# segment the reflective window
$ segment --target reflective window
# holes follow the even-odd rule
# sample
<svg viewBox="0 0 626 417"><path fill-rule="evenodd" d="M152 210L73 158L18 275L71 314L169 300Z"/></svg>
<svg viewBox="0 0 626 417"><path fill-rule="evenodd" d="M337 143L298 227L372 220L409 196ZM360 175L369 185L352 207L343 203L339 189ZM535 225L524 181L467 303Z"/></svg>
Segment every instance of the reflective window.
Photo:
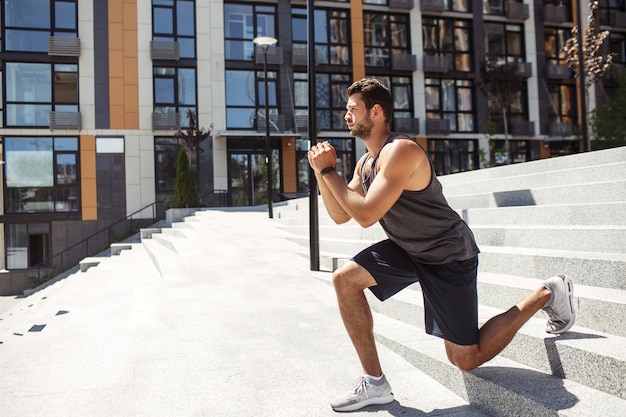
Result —
<svg viewBox="0 0 626 417"><path fill-rule="evenodd" d="M565 55L562 51L562 49L565 45L567 39L571 37L571 30L564 28L545 28L544 31L545 36L544 39L545 54L547 63L555 65L565 65Z"/></svg>
<svg viewBox="0 0 626 417"><path fill-rule="evenodd" d="M179 42L180 58L196 58L195 31L195 4L193 0L152 0L153 36L153 40Z"/></svg>
<svg viewBox="0 0 626 417"><path fill-rule="evenodd" d="M549 116L550 122L562 123L571 126L577 125L577 111L575 85L549 85L550 99Z"/></svg>
<svg viewBox="0 0 626 417"><path fill-rule="evenodd" d="M381 76L377 75L372 77L374 77L380 80L390 89L394 103L394 109L393 118L413 118L413 104L412 81L411 77L403 77Z"/></svg>
<svg viewBox="0 0 626 417"><path fill-rule="evenodd" d="M351 61L349 43L349 19L348 12L343 10L337 10L315 9L315 44L317 60L317 64L326 65L350 65Z"/></svg>
<svg viewBox="0 0 626 417"><path fill-rule="evenodd" d="M409 15L390 14L380 13L364 12L364 31L365 55L366 65L391 68L391 54L410 54L409 36Z"/></svg>
<svg viewBox="0 0 626 417"><path fill-rule="evenodd" d="M473 69L473 52L471 34L472 29L470 21L460 20L442 19L429 17L424 17L423 21L424 49L424 54L430 56L439 56L449 58L452 63L452 70L462 72L471 72Z"/></svg>
<svg viewBox="0 0 626 417"><path fill-rule="evenodd" d="M344 118L347 99L346 91L351 83L351 75L337 74L318 74L316 76L316 92L317 120L319 128L323 130L347 130Z"/></svg>
<svg viewBox="0 0 626 417"><path fill-rule="evenodd" d="M153 76L154 106L154 113L179 113L181 116L181 126L189 126L189 121L186 113L191 110L197 114L196 103L196 69L190 68L156 67L155 66Z"/></svg>
<svg viewBox="0 0 626 417"><path fill-rule="evenodd" d="M226 118L227 128L232 129L252 129L256 127L258 123L265 123L265 92L264 71L248 71L226 70ZM268 71L268 101L270 120L273 116L278 114L277 91L277 76L276 72Z"/></svg>
<svg viewBox="0 0 626 417"><path fill-rule="evenodd" d="M524 50L523 27L522 25L495 23L485 23L485 46L486 54L494 56L500 64L522 62L524 61Z"/></svg>
<svg viewBox="0 0 626 417"><path fill-rule="evenodd" d="M156 193L167 193L175 190L175 183L178 155L180 147L177 138L171 137L155 137L155 171Z"/></svg>
<svg viewBox="0 0 626 417"><path fill-rule="evenodd" d="M254 61L254 43L251 41L258 36L265 36L276 37L275 6L235 4L225 3L224 10L225 59L229 60L239 60Z"/></svg>
<svg viewBox="0 0 626 417"><path fill-rule="evenodd" d="M617 25L618 23L616 20L616 13L623 13L625 10L625 0L605 0L598 3L598 11L597 11L600 22L600 24L605 25Z"/></svg>
<svg viewBox="0 0 626 417"><path fill-rule="evenodd" d="M35 126L49 126L49 112L56 111L78 112L78 80L77 65L21 63L14 63L8 62L6 66L6 127Z"/></svg>
<svg viewBox="0 0 626 417"><path fill-rule="evenodd" d="M79 159L78 138L74 137L53 138L49 137L5 137L4 142L5 180L6 191L5 208L7 213L68 212L79 212L80 206Z"/></svg>
<svg viewBox="0 0 626 417"><path fill-rule="evenodd" d="M475 132L475 118L473 98L474 88L473 81L469 80L439 79L429 78L425 80L426 91L426 107L428 119L441 119L448 120L451 131L458 132Z"/></svg>
<svg viewBox="0 0 626 417"><path fill-rule="evenodd" d="M4 0L4 50L11 51L38 52L48 53L48 36L69 36L78 37L77 22L77 0Z"/></svg>
<svg viewBox="0 0 626 417"><path fill-rule="evenodd" d="M436 171L437 175L442 175L472 170L478 169L479 165L478 144L476 140L463 140L459 139L447 140L438 139L434 140L428 140L428 152Z"/></svg>

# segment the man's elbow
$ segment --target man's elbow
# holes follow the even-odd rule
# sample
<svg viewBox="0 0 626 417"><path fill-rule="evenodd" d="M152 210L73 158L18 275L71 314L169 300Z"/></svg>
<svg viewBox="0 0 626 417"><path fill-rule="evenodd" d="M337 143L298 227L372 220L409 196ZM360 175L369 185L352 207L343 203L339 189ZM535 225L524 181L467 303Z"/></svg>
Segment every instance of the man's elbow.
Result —
<svg viewBox="0 0 626 417"><path fill-rule="evenodd" d="M365 217L354 218L354 219L360 226L364 228L368 228L376 223L377 223L378 219L367 216L363 216Z"/></svg>

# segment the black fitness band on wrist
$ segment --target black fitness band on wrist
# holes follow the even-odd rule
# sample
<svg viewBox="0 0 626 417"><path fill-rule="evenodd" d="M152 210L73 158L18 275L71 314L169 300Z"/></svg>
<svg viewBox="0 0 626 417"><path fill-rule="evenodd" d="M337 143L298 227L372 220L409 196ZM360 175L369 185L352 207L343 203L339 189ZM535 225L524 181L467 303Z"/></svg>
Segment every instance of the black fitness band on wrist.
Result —
<svg viewBox="0 0 626 417"><path fill-rule="evenodd" d="M335 170L335 167L331 166L325 168L320 171L320 175L322 176L330 172Z"/></svg>

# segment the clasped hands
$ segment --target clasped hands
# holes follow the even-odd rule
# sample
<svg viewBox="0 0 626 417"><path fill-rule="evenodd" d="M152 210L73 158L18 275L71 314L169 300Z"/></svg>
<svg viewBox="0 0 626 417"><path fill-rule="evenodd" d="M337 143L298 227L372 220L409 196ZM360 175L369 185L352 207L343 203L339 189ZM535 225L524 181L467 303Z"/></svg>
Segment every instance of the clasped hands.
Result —
<svg viewBox="0 0 626 417"><path fill-rule="evenodd" d="M310 165L315 172L320 173L324 169L330 167L335 167L336 163L337 157L335 149L328 141L324 141L316 144L309 150L307 155Z"/></svg>

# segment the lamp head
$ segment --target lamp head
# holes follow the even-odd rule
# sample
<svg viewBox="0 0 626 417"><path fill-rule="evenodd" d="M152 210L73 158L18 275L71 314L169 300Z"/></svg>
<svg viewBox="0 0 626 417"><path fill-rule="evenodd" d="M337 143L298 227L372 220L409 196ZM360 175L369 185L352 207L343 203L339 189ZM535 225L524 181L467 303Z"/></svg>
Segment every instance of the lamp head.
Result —
<svg viewBox="0 0 626 417"><path fill-rule="evenodd" d="M263 49L264 53L271 46L277 43L277 39L272 37L266 36L260 36L253 39L253 43L259 46Z"/></svg>

